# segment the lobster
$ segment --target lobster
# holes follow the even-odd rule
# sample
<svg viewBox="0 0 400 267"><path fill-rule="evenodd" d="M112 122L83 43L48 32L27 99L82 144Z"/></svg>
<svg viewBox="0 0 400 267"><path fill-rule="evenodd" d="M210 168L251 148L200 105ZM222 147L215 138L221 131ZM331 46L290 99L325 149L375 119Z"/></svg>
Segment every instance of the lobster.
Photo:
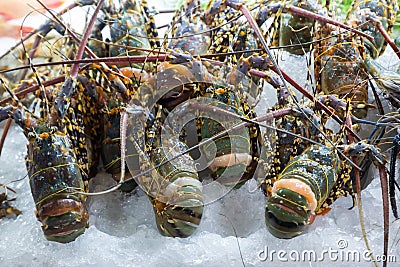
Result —
<svg viewBox="0 0 400 267"><path fill-rule="evenodd" d="M351 36L341 33L336 37L317 43L315 51L316 68L315 72L317 83L317 91L323 92L327 94L335 93L341 97L345 96L351 100L354 106L353 113L356 117L361 118L366 117L368 108L372 106L368 104L368 75L373 73L376 78L377 68L367 67L385 50L386 44L384 37L375 26L374 21L379 21L384 27L389 35L393 26L398 8L397 1L388 1L384 2L370 1L354 1L350 9L347 14L346 20L348 24L353 25L360 28L360 30L372 36L372 39L356 36ZM326 25L320 28L317 32L317 38L325 38L324 33L330 30ZM381 79L386 80L385 73L382 73Z"/></svg>
<svg viewBox="0 0 400 267"><path fill-rule="evenodd" d="M175 52L176 60L171 63L161 63L158 67L158 71L154 77L144 81L138 89L138 101L140 105L150 111L149 117L140 120L146 122L139 131L136 127L128 127L134 136L130 141L142 140L136 146L130 145L134 151L128 154L139 154L140 169L131 164L131 172L145 171L153 167L157 171L151 178L141 177L136 180L148 194L155 211L158 228L165 235L177 237L186 237L192 234L200 222L203 210L204 202L201 191L202 187L192 158L188 155L183 155L177 162L176 157L188 149L186 144L182 141L186 139L183 128L188 121L178 119L188 113L194 115L188 120L195 120L199 141L213 136L225 127L229 128L230 124L214 121L215 117L210 118L200 111L196 112L192 109L185 107L185 103L192 102L199 98L209 100L240 115L249 116L246 104L238 94L226 85L215 86L215 78L214 73L223 70L214 68L192 58ZM202 149L206 163L217 180L232 186L243 183L249 179L244 173L252 174L254 167L254 159L258 149L257 140L251 135L258 136L250 129L243 129L229 137L223 137L215 141L215 155L207 146ZM163 45L168 48L172 48L176 51L187 51L195 55L202 53L210 48L212 41L210 37L204 36L198 37L197 33L209 27L200 20L198 1L187 1L183 8L179 9L172 20L171 42ZM186 36L189 40L193 37L193 42L180 40ZM131 121L140 121L133 113ZM166 149L169 145L170 149L168 153ZM162 136L169 136L165 140ZM173 160L168 163L167 159Z"/></svg>
<svg viewBox="0 0 400 267"><path fill-rule="evenodd" d="M8 106L0 109L1 120L11 117L20 127L24 129L24 133L29 141L27 146L28 154L25 161L30 179L30 184L37 211L37 217L42 223L42 228L47 239L59 242L70 242L86 230L88 226L88 213L85 206L86 198L85 196L74 194L72 189L68 189L69 187L75 190L85 191L85 188L78 162L72 147L71 140L69 136L55 125L51 125L46 119L42 120L35 118L23 108L17 108L12 106Z"/></svg>
<svg viewBox="0 0 400 267"><path fill-rule="evenodd" d="M375 146L361 142L344 145L340 135L332 133L326 129L320 116L306 108L307 114L311 115L312 126L308 126L310 122L300 112L280 119L278 128L288 130L310 138L306 140L291 137L286 135L278 134L274 164L266 178L265 192L268 197L266 208L266 223L269 230L273 235L282 238L292 238L304 232L307 226L313 222L315 215L324 214L330 210L329 206L338 198L351 195L353 199L353 207L356 203L354 192L356 178L351 173L352 167L343 156L352 157L370 158L379 169L385 170L386 159ZM339 154L339 149L344 152ZM325 137L320 133L326 133Z"/></svg>

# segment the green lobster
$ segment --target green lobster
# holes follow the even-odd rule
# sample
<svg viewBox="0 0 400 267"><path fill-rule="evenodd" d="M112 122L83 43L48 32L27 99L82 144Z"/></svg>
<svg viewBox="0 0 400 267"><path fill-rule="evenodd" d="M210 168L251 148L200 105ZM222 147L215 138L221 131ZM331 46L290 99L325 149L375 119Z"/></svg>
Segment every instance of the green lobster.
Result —
<svg viewBox="0 0 400 267"><path fill-rule="evenodd" d="M286 131L282 134L278 133L274 164L267 175L264 190L268 198L265 215L267 228L275 236L281 238L292 238L304 232L309 224L313 222L315 215L324 214L330 210L329 206L336 200L342 196L353 196L353 207L356 203L354 193L356 188L355 181L356 177L352 173L353 166L349 163L349 159L343 156L362 159L368 157L380 170L385 170L386 159L375 146L362 142L343 144L343 135L335 134L325 128L324 121L318 113L303 107L303 113L295 112L278 120L278 128ZM289 131L301 137L294 137L284 133ZM303 140L301 136L311 138ZM307 114L308 118L303 115Z"/></svg>
<svg viewBox="0 0 400 267"><path fill-rule="evenodd" d="M48 118L44 119L38 119L33 116L23 108L16 108L12 106L8 106L0 109L0 119L3 120L10 117L23 129L28 141L27 147L28 153L26 157L26 165L30 179L31 192L36 206L38 220L42 222L42 228L47 239L53 241L65 243L73 240L85 231L88 226L88 213L85 205L87 197L76 193L76 191L85 192L87 189L84 182L78 160L75 155L70 136L66 133L65 129L49 123Z"/></svg>

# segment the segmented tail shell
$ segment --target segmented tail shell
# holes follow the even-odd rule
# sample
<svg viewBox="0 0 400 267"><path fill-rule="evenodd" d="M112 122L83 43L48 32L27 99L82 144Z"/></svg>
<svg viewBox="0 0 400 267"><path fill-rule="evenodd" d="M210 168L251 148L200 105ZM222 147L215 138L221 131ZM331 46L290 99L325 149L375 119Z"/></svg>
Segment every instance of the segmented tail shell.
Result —
<svg viewBox="0 0 400 267"><path fill-rule="evenodd" d="M210 165L209 168L214 172L214 178L223 184L233 186L242 184L250 178L246 173L249 173L248 167L252 161L252 149L249 130L246 126L217 139L212 143L206 144L201 148ZM220 115L215 112L212 117L199 118L197 124L199 135L201 139L206 139L211 138L219 133L231 128L240 122L238 119L228 118L224 115ZM225 88L209 88L205 96L213 99L213 106L237 114L241 116L245 116L241 103L237 95L232 90Z"/></svg>
<svg viewBox="0 0 400 267"><path fill-rule="evenodd" d="M334 148L318 145L313 145L301 154L288 163L275 182L270 197L267 202L265 218L267 227L274 236L281 238L291 238L300 234L305 230L310 218L312 214L317 214L327 207L324 204L330 196L332 190L335 185L342 170L342 163ZM280 183L278 187L277 183Z"/></svg>
<svg viewBox="0 0 400 267"><path fill-rule="evenodd" d="M85 187L76 158L71 147L71 142L68 136L45 125L39 124L34 132L28 132L28 154L26 158L26 164L30 180L30 185L33 198L36 206L38 219L42 224L42 228L47 239L50 240L64 243L73 241L78 236L84 232L88 226L88 213L85 206L86 202L86 197L75 194L72 190L85 191Z"/></svg>
<svg viewBox="0 0 400 267"><path fill-rule="evenodd" d="M179 141L168 139L164 145L156 149L151 152L151 159L155 167L163 162L167 162L156 169L160 177L153 177L153 183L159 184L160 188L156 195L148 195L153 205L157 224L159 230L163 235L175 237L188 237L195 231L200 223L204 206L204 202L202 194L202 185L198 178L197 171L194 166L194 161L189 155L185 154L173 159L175 156L179 155L187 149L186 145Z"/></svg>

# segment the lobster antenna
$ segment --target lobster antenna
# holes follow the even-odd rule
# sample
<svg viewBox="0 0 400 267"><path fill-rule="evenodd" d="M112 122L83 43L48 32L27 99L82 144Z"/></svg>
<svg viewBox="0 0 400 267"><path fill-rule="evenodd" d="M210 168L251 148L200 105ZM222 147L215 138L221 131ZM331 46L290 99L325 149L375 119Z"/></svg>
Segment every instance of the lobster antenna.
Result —
<svg viewBox="0 0 400 267"><path fill-rule="evenodd" d="M3 86L10 95L13 100L26 111L32 115L32 116L37 118L37 116L27 109L25 107L20 101L16 95L12 92L1 76L0 77L0 81ZM12 119L10 118L8 118L1 137L0 142L0 156L4 146L5 140L11 125L12 121Z"/></svg>
<svg viewBox="0 0 400 267"><path fill-rule="evenodd" d="M218 214L226 218L230 224L233 230L236 241L240 255L241 261L243 266L245 267L245 265L241 249L237 233L235 228L233 224L231 219L227 216L225 214L219 213Z"/></svg>
<svg viewBox="0 0 400 267"><path fill-rule="evenodd" d="M121 158L120 162L121 166L121 173L120 180L118 184L120 185L123 183L125 176L125 172L126 152L126 134L127 128L128 122L127 124L128 117L127 113L125 109L124 108L121 112L120 129L120 140L121 144L120 145L121 149L120 154L121 152Z"/></svg>
<svg viewBox="0 0 400 267"><path fill-rule="evenodd" d="M26 175L25 175L21 178L13 180L5 184L5 186L9 184L21 181L27 178L28 177L29 177L27 173Z"/></svg>
<svg viewBox="0 0 400 267"><path fill-rule="evenodd" d="M357 205L358 210L361 229L365 245L375 266L377 267L378 266L372 251L371 250L367 236L365 225L364 216L362 206L362 197L361 192L360 175L359 170L354 169L354 173L355 175L356 189L356 193L358 202ZM350 128L351 126L351 119L349 115L347 115L346 118L346 124L348 124ZM350 142L354 142L354 137L350 135L347 135L348 139ZM345 113L350 112L349 107L349 103L346 108L347 112ZM353 160L357 165L357 159L353 156ZM386 238L387 240L386 234L384 239L385 239L384 243L386 243Z"/></svg>
<svg viewBox="0 0 400 267"><path fill-rule="evenodd" d="M34 51L29 54L28 53L25 46L24 42L22 40L22 26L24 23L27 17L27 15L23 20L23 21L20 28L21 44L25 55L26 55L28 62L28 64L34 74L36 80L43 95L44 102L45 106L45 116L47 116L50 112L49 107L49 103L45 89L45 88L42 83L36 69L33 64L31 56L36 52ZM22 76L23 78L27 72L25 70ZM13 96L16 98L17 98L15 95Z"/></svg>

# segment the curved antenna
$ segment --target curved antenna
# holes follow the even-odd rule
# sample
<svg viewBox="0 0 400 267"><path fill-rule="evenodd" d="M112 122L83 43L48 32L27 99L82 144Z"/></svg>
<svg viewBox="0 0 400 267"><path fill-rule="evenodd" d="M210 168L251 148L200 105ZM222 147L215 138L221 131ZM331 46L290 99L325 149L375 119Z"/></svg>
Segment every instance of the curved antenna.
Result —
<svg viewBox="0 0 400 267"><path fill-rule="evenodd" d="M10 128L12 121L11 117L10 119L9 117L6 122L6 126L5 124L2 135L0 141L0 155L1 157L2 150L4 146L5 140Z"/></svg>
<svg viewBox="0 0 400 267"><path fill-rule="evenodd" d="M32 60L33 54L34 56L35 51L34 51L29 54L28 53L25 46L24 42L21 42L22 47L25 55L26 55L28 62L28 64L34 75L39 87L42 92L45 106L45 115L46 117L49 113L49 103L46 92L45 93L45 88L42 83L40 79L36 69L33 64ZM25 17L22 24L26 21L24 20L28 17ZM20 32L21 36L21 40L22 38L22 31ZM24 72L22 77L26 75L25 74ZM19 99L15 96L14 94L15 99Z"/></svg>

